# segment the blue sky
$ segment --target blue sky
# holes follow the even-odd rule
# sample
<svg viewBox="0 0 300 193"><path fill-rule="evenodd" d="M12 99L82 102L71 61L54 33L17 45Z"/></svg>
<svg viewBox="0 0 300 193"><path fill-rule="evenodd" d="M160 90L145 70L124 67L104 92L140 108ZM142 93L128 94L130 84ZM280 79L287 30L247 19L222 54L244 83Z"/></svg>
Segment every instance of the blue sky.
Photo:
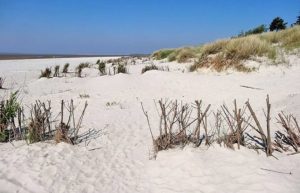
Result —
<svg viewBox="0 0 300 193"><path fill-rule="evenodd" d="M246 30L261 24L269 24L275 16L280 16L291 25L300 13L300 0L294 0L96 0L0 0L0 52L9 53L49 53L72 54L113 54L148 53L161 48L169 48L190 45L195 45L238 34L242 30Z"/></svg>

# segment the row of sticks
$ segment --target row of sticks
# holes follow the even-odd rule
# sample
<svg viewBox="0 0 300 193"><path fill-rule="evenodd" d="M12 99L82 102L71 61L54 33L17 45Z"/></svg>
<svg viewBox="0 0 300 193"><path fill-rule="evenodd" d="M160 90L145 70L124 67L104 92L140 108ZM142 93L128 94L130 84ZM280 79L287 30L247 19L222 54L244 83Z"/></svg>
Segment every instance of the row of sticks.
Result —
<svg viewBox="0 0 300 193"><path fill-rule="evenodd" d="M293 115L286 115L283 111L278 114L277 122L283 127L284 132L279 131L275 131L275 138L272 142L270 120L271 105L269 100L269 96L266 97L266 110L264 110L265 119L266 123L264 128L258 118L248 100L243 107L239 108L235 99L233 103L233 110L229 110L228 106L222 105L220 109L215 112L210 111L211 105L204 106L202 100L197 100L191 104L187 104L173 100L163 100L155 101L155 106L159 116L159 122L158 126L159 134L155 137L151 126L149 114L144 108L143 104L141 103L142 110L146 118L154 146L155 155L159 151L171 148L180 145L185 145L191 143L198 147L205 141L205 145L210 145L215 142L229 148L233 149L236 143L239 150L241 145L252 149L264 151L270 157L275 150L280 152L289 151L291 146L297 154L300 146L300 131L298 123L296 119ZM213 120L214 124L208 130L208 118L213 113ZM203 134L200 133L203 129Z"/></svg>
<svg viewBox="0 0 300 193"><path fill-rule="evenodd" d="M7 141L18 140L25 140L29 143L33 143L46 140L53 139L58 143L63 141L72 144L76 144L77 142L79 129L80 129L87 106L87 101L85 104L79 118L75 119L75 107L72 99L68 104L63 99L61 102L61 111L56 117L52 118L52 114L51 100L46 103L38 100L30 106L30 113L29 118L26 118L23 107L18 108L16 116L11 117L9 121L4 125L2 125L1 130L7 133ZM67 120L64 120L64 118L67 114ZM60 121L56 119L60 117ZM17 120L17 125L15 120L15 119Z"/></svg>

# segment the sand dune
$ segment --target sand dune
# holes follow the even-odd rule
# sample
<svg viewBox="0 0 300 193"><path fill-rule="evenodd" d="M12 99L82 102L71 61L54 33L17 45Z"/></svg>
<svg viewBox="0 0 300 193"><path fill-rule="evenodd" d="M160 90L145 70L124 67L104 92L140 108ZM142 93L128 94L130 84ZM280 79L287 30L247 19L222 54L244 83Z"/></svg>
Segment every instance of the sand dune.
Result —
<svg viewBox="0 0 300 193"><path fill-rule="evenodd" d="M207 104L212 104L212 109L216 109L225 102L230 104L235 97L240 105L247 100L253 101L253 106L259 116L263 116L261 109L265 104L265 97L269 93L272 104L272 116L282 110L289 112L300 118L300 59L296 56L289 56L290 65L268 66L262 65L259 71L247 74L236 72L217 73L209 72L189 73L185 64L153 62L159 65L169 66L170 72L158 71L151 71L141 74L141 69L150 62L138 61L136 65L129 65L129 74L118 74L114 76L99 76L97 69L84 69L84 78L71 77L44 79L38 79L41 70L48 66L52 66L69 62L72 70L81 62L90 62L95 63L98 58L72 58L50 59L20 60L0 60L0 76L5 77L7 87L12 90L20 89L20 95L23 104L30 104L37 99L44 101L52 100L54 111L58 113L60 99L74 99L75 104L82 105L86 100L89 104L83 123L82 132L92 130L98 131L99 136L75 146L63 143L56 144L52 141L28 145L23 141L0 144L0 192L34 192L38 193L47 192L108 192L114 193L135 192L238 192L278 192L298 193L300 189L300 155L275 154L278 160L271 157L267 158L262 151L259 155L254 151L244 148L235 151L217 146L194 148L187 146L183 149L178 148L166 151L159 152L156 160L150 159L152 147L151 137L147 127L147 123L140 106L141 101L149 112L153 123L158 122L153 99L168 98L191 102L197 99L201 99ZM266 171L260 168L292 173L292 175ZM9 95L10 90L0 90L1 96ZM79 94L88 94L89 98L81 98ZM259 88L259 90L246 88L241 85ZM276 123L276 119L271 119L272 126Z"/></svg>

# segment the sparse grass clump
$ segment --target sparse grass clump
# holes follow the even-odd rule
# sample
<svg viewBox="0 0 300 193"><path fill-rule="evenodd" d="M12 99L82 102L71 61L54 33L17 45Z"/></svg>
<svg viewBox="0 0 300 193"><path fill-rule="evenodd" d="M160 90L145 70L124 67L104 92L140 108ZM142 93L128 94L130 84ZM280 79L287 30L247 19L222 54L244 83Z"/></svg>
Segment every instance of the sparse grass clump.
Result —
<svg viewBox="0 0 300 193"><path fill-rule="evenodd" d="M54 69L54 75L52 76L57 77L59 76L59 72L60 66L58 65L56 65Z"/></svg>
<svg viewBox="0 0 300 193"><path fill-rule="evenodd" d="M66 63L63 68L63 72L62 70L63 73L68 73L69 63Z"/></svg>
<svg viewBox="0 0 300 193"><path fill-rule="evenodd" d="M152 56L154 58L157 60L159 60L167 58L169 58L167 57L175 51L174 49L162 49L164 50L160 50L153 53Z"/></svg>
<svg viewBox="0 0 300 193"><path fill-rule="evenodd" d="M259 57L266 56L270 59L274 60L276 57L276 50L271 44L264 40L262 40L256 36L252 35L250 36L242 37L229 40L219 41L207 45L203 47L201 56L199 58L190 68L190 71L194 71L200 68L210 68L220 72L229 68L235 69L235 70L243 72L250 72L254 70L253 68L249 68L243 65L243 61L249 59L253 57Z"/></svg>
<svg viewBox="0 0 300 193"><path fill-rule="evenodd" d="M46 78L50 78L52 72L51 68L49 68L47 67L46 69L41 71L41 73L40 78L44 78L42 77Z"/></svg>
<svg viewBox="0 0 300 193"><path fill-rule="evenodd" d="M145 66L142 70L141 74L142 72L142 74L148 71L154 70L163 71L170 71L169 67L167 66L161 66L159 67L153 64L151 65Z"/></svg>
<svg viewBox="0 0 300 193"><path fill-rule="evenodd" d="M89 68L90 66L90 64L88 63L80 63L76 68L76 73L78 77L81 77L82 75L82 70L85 68Z"/></svg>
<svg viewBox="0 0 300 193"><path fill-rule="evenodd" d="M141 73L143 74L144 73L151 70L158 70L158 67L156 65L152 64L153 65L146 66L143 68Z"/></svg>
<svg viewBox="0 0 300 193"><path fill-rule="evenodd" d="M117 67L117 73L122 73L127 74L128 72L128 71L125 65L121 64L120 63Z"/></svg>
<svg viewBox="0 0 300 193"><path fill-rule="evenodd" d="M17 91L13 93L12 93L8 99L4 101L5 100L1 101L0 106L0 142L7 142L9 139L10 131L12 131L7 128L11 127L15 127L15 120L21 108L20 104L17 99L18 97L18 91ZM16 135L15 131L13 135Z"/></svg>
<svg viewBox="0 0 300 193"><path fill-rule="evenodd" d="M107 74L106 73L106 66L105 62L99 62L98 65L98 69L101 75Z"/></svg>
<svg viewBox="0 0 300 193"><path fill-rule="evenodd" d="M80 94L79 97L82 98L89 98L91 97L87 94Z"/></svg>

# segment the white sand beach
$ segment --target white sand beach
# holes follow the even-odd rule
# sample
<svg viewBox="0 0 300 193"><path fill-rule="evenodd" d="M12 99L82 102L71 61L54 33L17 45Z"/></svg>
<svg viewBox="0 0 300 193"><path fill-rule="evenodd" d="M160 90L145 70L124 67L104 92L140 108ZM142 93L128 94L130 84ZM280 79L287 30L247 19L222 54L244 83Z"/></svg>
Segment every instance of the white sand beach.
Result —
<svg viewBox="0 0 300 193"><path fill-rule="evenodd" d="M239 150L232 150L218 145L194 147L188 145L183 148L176 148L158 152L156 159L152 159L152 142L146 119L141 108L141 102L149 113L151 122L155 128L159 121L153 100L166 99L175 99L185 102L191 102L201 98L205 104L212 104L212 111L225 103L232 106L232 100L237 99L238 104L242 105L249 99L259 118L264 121L265 117L262 110L265 106L265 100L268 93L272 105L271 112L271 132L273 137L275 130L280 129L276 119L277 114L281 111L292 113L295 117L300 118L300 56L292 55L287 58L287 64L269 65L262 64L258 71L247 73L228 71L220 73L212 72L188 72L188 64L179 64L175 62L151 61L136 60L136 64L127 65L129 74L122 74L99 76L97 68L84 69L82 78L71 76L47 79L43 78L39 79L40 71L46 67L53 67L59 64L70 63L70 71L74 71L76 65L82 62L96 63L99 58L30 59L22 60L0 60L0 76L5 78L5 90L0 90L0 95L4 97L9 95L12 91L19 90L19 99L24 106L32 104L37 100L45 101L51 100L53 112L58 113L60 109L60 101L73 99L76 106L81 110L86 100L88 105L80 132L97 131L98 135L73 146L66 143L56 144L53 140L27 145L25 141L15 141L0 144L0 192L42 193L47 192L60 193L99 192L108 193L159 192L163 193L182 192L231 193L235 192L296 193L300 192L300 154L292 155L285 153L274 152L275 157L267 157L263 151L258 152L243 147ZM153 62L158 66L168 66L170 71L151 71L141 74L142 68ZM242 86L254 87L259 89L246 88ZM268 170L274 170L282 173L273 172ZM154 129L156 136L158 130ZM101 58L105 60L110 58Z"/></svg>

